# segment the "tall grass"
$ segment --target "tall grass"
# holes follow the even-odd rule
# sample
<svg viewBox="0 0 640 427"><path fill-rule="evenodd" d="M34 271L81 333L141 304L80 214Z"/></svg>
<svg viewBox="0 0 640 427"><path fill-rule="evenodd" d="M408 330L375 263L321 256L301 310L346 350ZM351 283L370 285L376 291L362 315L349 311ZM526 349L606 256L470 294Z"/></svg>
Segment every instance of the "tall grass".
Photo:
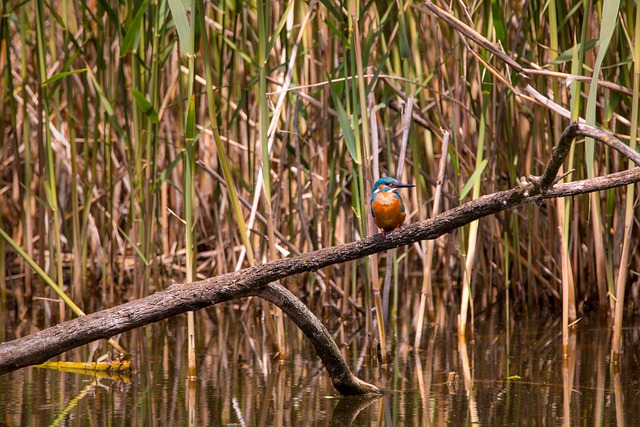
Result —
<svg viewBox="0 0 640 427"><path fill-rule="evenodd" d="M616 280L616 287L614 327L611 349L612 361L618 362L621 349L621 343L624 303L627 284L629 277L629 271L627 267L630 263L631 249L631 244L635 222L635 186L627 186L623 242L620 259L620 267ZM636 43L633 50L632 89L633 91L631 109L630 147L635 150L637 146L638 123L640 95L640 43ZM629 26L629 34L634 27L634 37L636 41L640 40L640 8L636 7L635 26ZM639 166L629 162L629 168Z"/></svg>
<svg viewBox="0 0 640 427"><path fill-rule="evenodd" d="M403 178L418 185L405 198L410 222L429 218L438 197L441 212L467 199L516 185L523 176L540 174L570 114L591 120L635 146L637 76L631 68L637 52L636 18L633 7L622 7L612 19L601 2L583 2L569 8L565 2L500 2L452 3L450 13L489 42L485 46L465 37L417 3L352 2L343 6L329 1L204 3L204 7L161 1L23 3L2 6L2 135L0 179L1 228L87 312L156 291L171 277L183 282L314 249L352 241L375 232L369 217L370 184L380 175L394 175L404 166ZM617 189L488 218L435 242L434 247L415 245L399 256L395 303L436 322L453 313L466 319L467 301L472 301L475 314L508 301L511 315L547 308L560 312L565 294L566 325L584 311L613 309L613 277L619 293L636 280L640 259L632 250L638 242L636 192ZM382 315L377 258L286 281L287 285L321 313L366 321L367 332L374 331L372 306ZM47 323L60 318L41 297L51 296L18 253L5 247L3 268L8 298L22 315L43 308ZM626 159L597 145L578 141L565 169L573 180L627 168ZM280 352L288 326L268 305L243 304L231 307L229 315L259 337L264 327ZM489 46L500 48L525 69L519 73ZM449 159L441 169L443 137L450 134ZM377 322L383 352L387 340L382 319ZM620 309L637 307L638 302L628 298ZM532 91L547 99L544 103L531 100ZM412 124L408 129L402 117L408 109ZM266 319L264 324L249 322L250 316ZM431 282L416 280L425 271Z"/></svg>

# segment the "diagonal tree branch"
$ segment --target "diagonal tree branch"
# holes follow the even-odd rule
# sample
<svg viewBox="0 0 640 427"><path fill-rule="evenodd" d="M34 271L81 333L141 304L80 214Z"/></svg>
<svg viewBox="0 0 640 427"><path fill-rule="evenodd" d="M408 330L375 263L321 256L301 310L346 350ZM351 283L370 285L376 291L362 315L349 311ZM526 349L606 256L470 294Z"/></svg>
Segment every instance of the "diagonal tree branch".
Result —
<svg viewBox="0 0 640 427"><path fill-rule="evenodd" d="M299 326L310 340L324 363L337 390L343 394L369 394L378 392L378 388L355 377L350 371L334 341L319 320L289 291L273 282L292 275L315 271L334 264L342 263L422 240L434 239L478 219L529 203L560 197L574 196L640 182L640 167L591 179L553 185L557 171L567 150L554 149L549 165L543 177L524 182L512 189L484 196L449 210L433 218L409 225L384 237L379 234L358 241L319 250L195 282L188 285L171 284L167 289L150 296L72 320L43 330L31 335L0 344L0 374L45 361L70 349L183 313L234 299L257 296L276 304ZM593 127L571 124L565 133L560 145L571 142L576 136L590 136L602 142L618 141L612 135ZM637 162L637 153L609 144ZM548 181L552 187L545 188Z"/></svg>

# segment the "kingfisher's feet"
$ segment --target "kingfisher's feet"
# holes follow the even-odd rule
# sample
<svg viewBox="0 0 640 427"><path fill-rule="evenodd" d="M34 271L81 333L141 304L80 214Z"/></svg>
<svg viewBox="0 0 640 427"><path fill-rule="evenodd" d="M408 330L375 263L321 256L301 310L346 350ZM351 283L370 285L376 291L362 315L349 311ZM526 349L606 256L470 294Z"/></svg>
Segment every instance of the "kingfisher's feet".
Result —
<svg viewBox="0 0 640 427"><path fill-rule="evenodd" d="M381 235L383 238L386 237L387 232L385 230L381 229L379 229L379 233L375 234L375 236L377 236Z"/></svg>
<svg viewBox="0 0 640 427"><path fill-rule="evenodd" d="M384 229L380 229L380 234L383 236L381 237L386 237L387 234L390 233L394 232L400 229L401 227L401 225L399 225L394 229L393 229L390 231L385 231Z"/></svg>

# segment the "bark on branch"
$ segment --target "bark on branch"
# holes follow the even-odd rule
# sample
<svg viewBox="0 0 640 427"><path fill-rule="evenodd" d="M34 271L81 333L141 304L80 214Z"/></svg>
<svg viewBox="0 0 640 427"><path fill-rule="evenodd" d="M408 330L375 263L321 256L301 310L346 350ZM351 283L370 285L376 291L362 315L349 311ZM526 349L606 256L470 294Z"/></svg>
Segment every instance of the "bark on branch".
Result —
<svg viewBox="0 0 640 427"><path fill-rule="evenodd" d="M567 147L576 136L588 136L606 143L640 164L640 156L606 132L586 125L573 123L568 127L553 154L546 171L541 178L534 177L512 189L484 196L454 208L435 217L409 225L384 237L378 234L358 241L303 254L296 257L277 260L262 265L184 285L173 284L165 290L141 299L75 319L0 345L0 374L31 365L41 363L63 352L99 339L104 339L173 316L234 299L257 296L276 304L298 325L312 343L328 371L337 390L343 394L369 394L378 392L378 388L359 379L351 373L337 346L326 329L307 307L287 290L274 282L292 275L315 271L333 264L342 263L422 240L435 239L475 220L532 202L538 203L544 199L572 196L640 182L640 167L592 179L553 185L558 170L567 151Z"/></svg>

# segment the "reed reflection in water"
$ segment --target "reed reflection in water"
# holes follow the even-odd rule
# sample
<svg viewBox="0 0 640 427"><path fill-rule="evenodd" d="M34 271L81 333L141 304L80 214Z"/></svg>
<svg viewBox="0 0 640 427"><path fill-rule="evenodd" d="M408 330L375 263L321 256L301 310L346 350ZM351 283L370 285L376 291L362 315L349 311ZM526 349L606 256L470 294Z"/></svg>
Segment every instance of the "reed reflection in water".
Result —
<svg viewBox="0 0 640 427"><path fill-rule="evenodd" d="M100 378L87 375L28 368L0 377L0 425L13 426L65 425L70 426L101 425L271 425L275 426L376 425L603 425L640 426L640 363L635 350L640 342L640 329L635 324L624 331L625 350L618 367L609 363L610 328L605 319L583 319L571 337L572 357L563 358L560 323L554 320L522 319L505 325L502 316L496 315L477 321L474 342L459 342L455 324L429 329L427 346L417 354L410 349L405 331L396 329L395 356L388 366L381 367L366 354L366 346L354 338L344 352L357 375L389 391L380 398L340 398L334 389L322 365L302 336L289 324L290 356L282 363L260 356L260 342L230 325L216 332L199 350L198 379L188 382L185 354L178 349L186 342L182 317L161 323L127 334L126 340L137 369L130 377ZM79 360L85 357L90 349L84 348L71 353L67 358ZM348 335L336 330L339 339Z"/></svg>

